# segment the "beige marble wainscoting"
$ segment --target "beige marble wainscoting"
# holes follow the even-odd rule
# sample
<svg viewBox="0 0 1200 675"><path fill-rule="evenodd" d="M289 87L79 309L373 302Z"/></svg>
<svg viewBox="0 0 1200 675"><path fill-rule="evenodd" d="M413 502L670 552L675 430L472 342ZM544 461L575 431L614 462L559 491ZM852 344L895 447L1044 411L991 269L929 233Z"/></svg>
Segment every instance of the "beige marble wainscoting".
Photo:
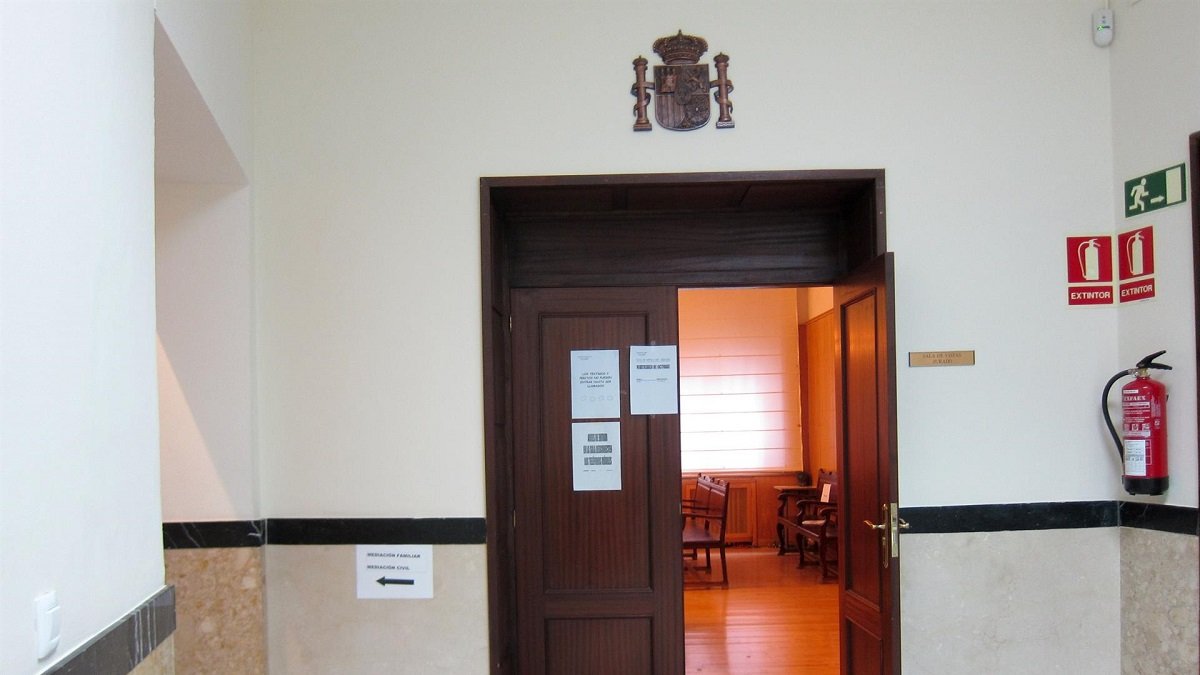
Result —
<svg viewBox="0 0 1200 675"><path fill-rule="evenodd" d="M1146 675L1200 672L1200 630L1198 626L1198 582L1197 564L1200 542L1196 536L1122 527L1121 535L1122 675Z"/></svg>
<svg viewBox="0 0 1200 675"><path fill-rule="evenodd" d="M174 648L177 671L189 675L219 674L260 675L266 673L263 548L259 547L175 549L165 551L166 577L176 590L176 627Z"/></svg>
<svg viewBox="0 0 1200 675"><path fill-rule="evenodd" d="M479 674L489 673L486 546L482 545L434 545L433 550L434 598L415 600L359 600L356 596L356 547L352 545L268 545L266 551L268 611L267 618L270 674L287 675L346 673L378 673L424 675L432 673Z"/></svg>
<svg viewBox="0 0 1200 675"><path fill-rule="evenodd" d="M903 671L907 675L974 673L1025 675L1029 673L1081 673L1104 675L1120 672L1120 606L1119 601L1120 547L1118 527L1082 529L903 535L901 542L902 646Z"/></svg>

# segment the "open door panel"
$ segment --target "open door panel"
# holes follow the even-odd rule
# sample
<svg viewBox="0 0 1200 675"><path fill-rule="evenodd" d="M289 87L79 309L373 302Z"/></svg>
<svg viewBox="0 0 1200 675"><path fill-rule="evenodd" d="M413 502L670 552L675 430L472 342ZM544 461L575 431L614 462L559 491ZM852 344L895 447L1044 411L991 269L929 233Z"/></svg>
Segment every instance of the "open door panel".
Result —
<svg viewBox="0 0 1200 675"><path fill-rule="evenodd" d="M899 672L899 578L895 415L894 284L892 255L888 252L856 270L836 287L836 334L838 441L842 517L840 539L841 668L843 673L892 675Z"/></svg>

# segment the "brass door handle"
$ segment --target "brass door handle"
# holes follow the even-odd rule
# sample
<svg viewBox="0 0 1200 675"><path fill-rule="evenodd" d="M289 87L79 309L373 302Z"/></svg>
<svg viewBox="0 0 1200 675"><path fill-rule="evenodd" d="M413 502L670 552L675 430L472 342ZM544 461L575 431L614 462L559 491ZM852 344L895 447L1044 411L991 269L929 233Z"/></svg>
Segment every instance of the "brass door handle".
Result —
<svg viewBox="0 0 1200 675"><path fill-rule="evenodd" d="M882 565L885 569L889 567L891 552L891 537L894 533L894 529L889 530L891 512L887 503L881 506L882 516L882 523L876 524L869 520L864 520L863 523L873 530L879 532L880 536L881 556L881 561Z"/></svg>

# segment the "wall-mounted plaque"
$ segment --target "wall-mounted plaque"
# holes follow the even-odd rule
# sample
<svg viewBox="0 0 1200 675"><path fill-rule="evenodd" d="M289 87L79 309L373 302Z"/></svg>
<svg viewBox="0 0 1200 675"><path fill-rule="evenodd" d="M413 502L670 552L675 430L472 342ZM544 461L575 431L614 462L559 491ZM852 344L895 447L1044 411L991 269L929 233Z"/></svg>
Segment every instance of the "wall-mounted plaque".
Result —
<svg viewBox="0 0 1200 675"><path fill-rule="evenodd" d="M975 350L958 350L951 351L909 352L909 367L962 366L975 366Z"/></svg>

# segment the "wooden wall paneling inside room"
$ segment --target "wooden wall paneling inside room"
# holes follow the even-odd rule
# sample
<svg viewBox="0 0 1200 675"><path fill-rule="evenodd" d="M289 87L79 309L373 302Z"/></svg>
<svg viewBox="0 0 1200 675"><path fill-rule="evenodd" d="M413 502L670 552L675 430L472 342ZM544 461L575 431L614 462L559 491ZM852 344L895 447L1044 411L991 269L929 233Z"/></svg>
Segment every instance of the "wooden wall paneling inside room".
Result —
<svg viewBox="0 0 1200 675"><path fill-rule="evenodd" d="M797 337L798 381L798 396L800 408L800 435L801 451L800 455L803 469L811 474L812 468L811 460L809 428L810 420L809 416L808 383L807 323L800 320L798 316ZM805 291L799 290L799 294Z"/></svg>
<svg viewBox="0 0 1200 675"><path fill-rule="evenodd" d="M836 394L835 387L834 336L835 318L832 312L826 312L812 319L805 324L807 375L804 384L806 395L805 434L807 459L810 463L806 468L815 479L818 469L833 470L837 468L836 455Z"/></svg>

